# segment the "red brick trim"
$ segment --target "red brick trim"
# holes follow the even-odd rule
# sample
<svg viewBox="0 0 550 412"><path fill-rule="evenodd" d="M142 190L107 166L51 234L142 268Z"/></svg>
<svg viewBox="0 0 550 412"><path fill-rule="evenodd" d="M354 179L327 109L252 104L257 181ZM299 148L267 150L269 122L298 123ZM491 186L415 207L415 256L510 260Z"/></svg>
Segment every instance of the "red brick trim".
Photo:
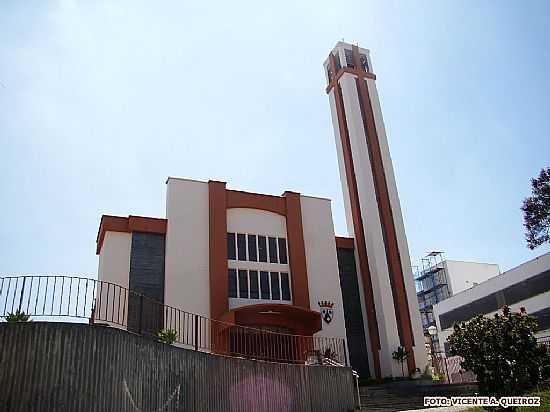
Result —
<svg viewBox="0 0 550 412"><path fill-rule="evenodd" d="M389 195L378 135L377 135L373 111L367 86L364 79L356 78L356 84L366 139L374 182L375 189L381 223L387 263L389 271L390 281L400 343L411 353L407 360L409 370L414 370L416 366L413 349L414 339L407 296L406 292L403 272L392 209L390 202ZM358 54L357 49L354 54Z"/></svg>
<svg viewBox="0 0 550 412"><path fill-rule="evenodd" d="M126 217L106 215L102 215L97 237L96 240L96 254L99 255L105 238L105 233L109 231L114 232L123 232L127 233L138 232L166 234L167 226L167 220L165 219L129 215L131 216Z"/></svg>
<svg viewBox="0 0 550 412"><path fill-rule="evenodd" d="M335 237L336 247L340 249L354 249L355 247L354 242L354 238L344 237L337 237L339 236Z"/></svg>
<svg viewBox="0 0 550 412"><path fill-rule="evenodd" d="M266 195L225 189L225 183L209 181L209 218L210 250L210 301L211 317L218 320L228 309L227 260L226 240L227 228L227 210L233 208L246 208L262 210L272 212L286 217L287 235L289 254L289 263L291 274L293 304L304 309L310 309L307 269L302 221L300 194L293 192L286 192L281 196Z"/></svg>
<svg viewBox="0 0 550 412"><path fill-rule="evenodd" d="M322 323L321 316L319 312L309 310L295 305L273 304L258 304L236 308L224 314L221 319L222 321L242 326L256 327L263 326L272 326L281 327L290 330L293 334L310 336L322 329Z"/></svg>
<svg viewBox="0 0 550 412"><path fill-rule="evenodd" d="M340 78L346 73L353 74L359 78L376 80L376 76L375 74L352 68L346 67L342 67L333 77L326 88L326 92L327 94L337 85ZM331 55L332 57L332 52Z"/></svg>
<svg viewBox="0 0 550 412"><path fill-rule="evenodd" d="M300 193L285 191L283 196L286 206L286 216L287 236L289 256L289 262L291 273L293 304L306 309L310 309L310 302L308 280L305 247L303 231Z"/></svg>
<svg viewBox="0 0 550 412"><path fill-rule="evenodd" d="M372 352L374 372L376 378L381 378L381 370L379 352L381 347L374 300L374 296L370 271L368 261L364 231L354 167L343 99L340 84L333 88L334 93L340 138L341 138L344 163L345 167L347 184L348 185L354 232L357 248L357 252L364 293L369 336ZM331 52L330 57L330 64L335 67L334 57Z"/></svg>
<svg viewBox="0 0 550 412"><path fill-rule="evenodd" d="M227 252L227 238L226 186L225 182L208 181L209 195L209 266L210 288L210 317L214 319L219 319L224 313L228 311Z"/></svg>
<svg viewBox="0 0 550 412"><path fill-rule="evenodd" d="M286 208L285 199L279 196L266 195L232 190L226 190L227 202L227 209L234 208L249 208L263 210L273 212L285 216L286 214Z"/></svg>

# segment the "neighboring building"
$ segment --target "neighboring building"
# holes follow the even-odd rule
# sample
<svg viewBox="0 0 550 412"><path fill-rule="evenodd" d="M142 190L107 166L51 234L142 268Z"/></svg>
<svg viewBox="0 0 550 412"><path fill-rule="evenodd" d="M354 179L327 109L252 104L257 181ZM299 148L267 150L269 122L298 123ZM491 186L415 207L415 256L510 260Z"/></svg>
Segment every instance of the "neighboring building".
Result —
<svg viewBox="0 0 550 412"><path fill-rule="evenodd" d="M452 328L455 322L466 321L479 314L490 315L496 312L506 304L516 311L525 306L527 313L536 317L539 323L539 336L544 336L550 334L550 252L545 254L463 291L433 306L433 312L439 332L439 343L444 346L447 352L447 339L452 332Z"/></svg>
<svg viewBox="0 0 550 412"><path fill-rule="evenodd" d="M422 260L422 269L418 271L415 277L417 295L421 317L424 336L428 336L428 328L436 324L433 313L433 306L455 294L474 286L500 273L498 265L494 264L459 261L444 259L442 252L432 251L425 256ZM432 346L435 351L440 351L438 334L429 336L432 340Z"/></svg>
<svg viewBox="0 0 550 412"><path fill-rule="evenodd" d="M167 178L166 218L102 216L98 235L99 279L122 285L171 306L230 323L309 336L346 336L352 366L363 376L381 377L401 375L401 367L391 356L398 346L404 346L412 353L408 360L409 370L424 369L426 362L422 332L399 200L368 50L339 42L325 63L327 86L334 127L349 237L335 237L330 200L288 192L278 196L229 190L224 182ZM128 306L129 328L133 310ZM321 317L322 311L331 315Z"/></svg>

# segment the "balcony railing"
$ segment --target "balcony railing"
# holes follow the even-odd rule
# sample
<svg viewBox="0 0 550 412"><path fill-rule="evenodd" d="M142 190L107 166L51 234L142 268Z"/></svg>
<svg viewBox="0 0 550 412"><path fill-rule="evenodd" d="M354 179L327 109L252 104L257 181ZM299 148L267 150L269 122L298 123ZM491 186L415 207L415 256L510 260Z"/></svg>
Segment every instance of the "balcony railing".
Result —
<svg viewBox="0 0 550 412"><path fill-rule="evenodd" d="M160 329L173 329L176 333L175 346L224 355L287 363L304 363L314 353L326 360L320 364L348 366L345 339L340 337L318 337L281 333L259 328L245 327L212 319L155 301L142 294L113 283L80 277L66 276L20 276L0 278L0 318L4 318L9 314L19 311L31 316L31 321L57 321L86 322L98 326L106 326L123 329L141 335L156 338Z"/></svg>

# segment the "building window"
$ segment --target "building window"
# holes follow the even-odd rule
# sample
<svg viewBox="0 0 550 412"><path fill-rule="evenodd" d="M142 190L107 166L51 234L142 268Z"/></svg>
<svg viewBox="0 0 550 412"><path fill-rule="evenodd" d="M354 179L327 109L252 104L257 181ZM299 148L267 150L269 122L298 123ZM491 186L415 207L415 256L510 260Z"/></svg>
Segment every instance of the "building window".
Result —
<svg viewBox="0 0 550 412"><path fill-rule="evenodd" d="M227 233L227 255L229 260L235 260L236 258L236 248L235 233Z"/></svg>
<svg viewBox="0 0 550 412"><path fill-rule="evenodd" d="M360 59L362 67L365 72L369 72L368 61L368 59L366 55L364 54L360 54Z"/></svg>
<svg viewBox="0 0 550 412"><path fill-rule="evenodd" d="M271 299L274 300L279 300L281 299L280 288L279 277L279 273L277 272L271 272Z"/></svg>
<svg viewBox="0 0 550 412"><path fill-rule="evenodd" d="M342 68L341 67L340 59L338 51L335 55L334 53L335 62L336 68L335 66L336 71L338 71Z"/></svg>
<svg viewBox="0 0 550 412"><path fill-rule="evenodd" d="M247 270L240 270L238 271L239 293L239 298L243 298L248 299L249 295L248 294L248 275Z"/></svg>
<svg viewBox="0 0 550 412"><path fill-rule="evenodd" d="M246 261L246 236L243 234L238 233L240 234L237 234L237 244L238 256L238 260L245 261Z"/></svg>
<svg viewBox="0 0 550 412"><path fill-rule="evenodd" d="M284 238L278 238L279 258L280 263L282 264L286 264L288 263L287 256L286 239Z"/></svg>
<svg viewBox="0 0 550 412"><path fill-rule="evenodd" d="M353 62L353 55L352 50L348 49L344 49L346 63L347 67L351 68L355 68L355 66Z"/></svg>
<svg viewBox="0 0 550 412"><path fill-rule="evenodd" d="M261 299L269 300L270 298L269 272L265 271L261 271L260 274L260 283Z"/></svg>
<svg viewBox="0 0 550 412"><path fill-rule="evenodd" d="M230 298L236 298L237 296L237 281L236 270L234 269L228 269L228 293Z"/></svg>
<svg viewBox="0 0 550 412"><path fill-rule="evenodd" d="M259 292L258 275L258 271L252 270L249 271L250 285L250 298L253 299L258 299L259 297Z"/></svg>
<svg viewBox="0 0 550 412"><path fill-rule="evenodd" d="M257 261L257 240L256 235L250 235L249 233L248 238L248 257L250 261Z"/></svg>
<svg viewBox="0 0 550 412"><path fill-rule="evenodd" d="M269 262L272 263L278 263L277 244L277 239L273 237L269 237Z"/></svg>
<svg viewBox="0 0 550 412"><path fill-rule="evenodd" d="M267 262L267 250L266 237L264 236L258 236L258 247L259 261L262 262Z"/></svg>
<svg viewBox="0 0 550 412"><path fill-rule="evenodd" d="M236 269L229 268L228 271L228 290L229 298L252 299L291 301L291 290L290 286L289 273L285 272L272 272L252 270Z"/></svg>
<svg viewBox="0 0 550 412"><path fill-rule="evenodd" d="M287 301L291 300L290 291L289 277L288 273L281 272L283 273L280 274L281 280L281 292L282 300L287 300Z"/></svg>

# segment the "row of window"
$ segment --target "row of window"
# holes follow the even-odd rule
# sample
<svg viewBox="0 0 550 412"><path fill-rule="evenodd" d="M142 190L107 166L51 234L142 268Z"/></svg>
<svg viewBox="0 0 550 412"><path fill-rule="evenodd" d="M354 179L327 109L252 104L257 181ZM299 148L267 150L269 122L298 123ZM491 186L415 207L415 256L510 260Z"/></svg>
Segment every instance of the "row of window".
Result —
<svg viewBox="0 0 550 412"><path fill-rule="evenodd" d="M290 301L291 299L289 274L284 272L274 272L228 268L228 293L230 298L256 299L271 300L279 300Z"/></svg>
<svg viewBox="0 0 550 412"><path fill-rule="evenodd" d="M232 233L227 233L227 255L229 260L252 261L286 264L288 263L286 239L284 238L270 237L252 234Z"/></svg>

